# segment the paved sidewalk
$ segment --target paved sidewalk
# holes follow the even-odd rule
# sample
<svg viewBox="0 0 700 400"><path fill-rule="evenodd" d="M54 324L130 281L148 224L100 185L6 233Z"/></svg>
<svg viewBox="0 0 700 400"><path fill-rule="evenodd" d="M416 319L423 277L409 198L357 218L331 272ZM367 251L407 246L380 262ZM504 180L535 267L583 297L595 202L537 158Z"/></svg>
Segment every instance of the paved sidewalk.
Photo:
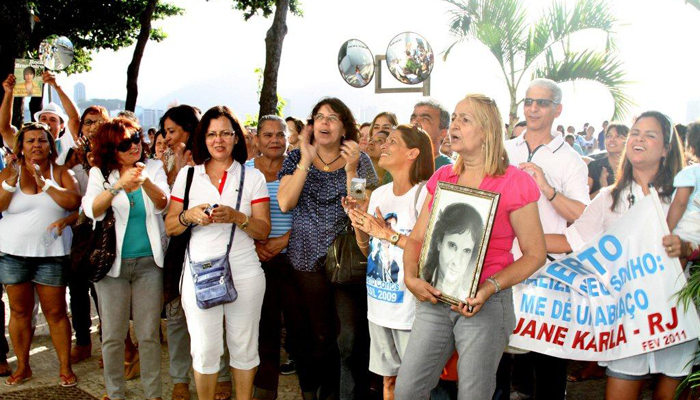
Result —
<svg viewBox="0 0 700 400"><path fill-rule="evenodd" d="M75 397L66 392L66 396L47 397L46 392L38 389L52 386L57 388L58 376L58 361L53 348L46 323L40 312L34 340L31 349L31 365L33 372L33 376L31 380L17 387L8 387L0 384L0 400L13 398L6 394L21 390L37 388L35 399L46 400L56 398L62 398L69 399ZM78 377L80 389L99 399L105 393L103 371L97 364L101 353L97 331L97 317L93 316L93 350L92 357L72 367ZM568 384L567 394L567 400L584 400L603 399L605 380L596 380ZM301 400L296 374L288 376L280 376L279 400ZM163 344L161 356L162 364L161 368L163 381L163 400L169 400L173 385L168 374L167 342ZM127 382L127 399L145 399L142 390L139 378ZM9 318L9 310L6 293L3 297L6 310L6 316L5 327ZM11 348L9 356L10 365L14 368L17 363ZM197 398L192 377L191 392L193 400ZM643 399L651 399L648 383ZM575 363L570 363L570 370L581 366ZM64 388L58 388L54 393L59 393ZM6 337L11 344L6 329Z"/></svg>

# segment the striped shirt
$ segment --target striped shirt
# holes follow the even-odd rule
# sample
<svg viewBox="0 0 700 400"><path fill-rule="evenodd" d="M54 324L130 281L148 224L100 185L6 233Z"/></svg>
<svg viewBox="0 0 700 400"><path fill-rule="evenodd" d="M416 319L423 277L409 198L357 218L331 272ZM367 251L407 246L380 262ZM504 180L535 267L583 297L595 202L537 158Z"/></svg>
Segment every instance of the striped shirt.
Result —
<svg viewBox="0 0 700 400"><path fill-rule="evenodd" d="M267 184L270 200L271 231L269 237L269 238L273 238L282 236L290 230L292 225L292 213L282 213L277 197L280 181L276 180L271 182L266 182ZM254 159L246 161L245 165L252 168L255 168ZM286 254L286 248L281 252Z"/></svg>

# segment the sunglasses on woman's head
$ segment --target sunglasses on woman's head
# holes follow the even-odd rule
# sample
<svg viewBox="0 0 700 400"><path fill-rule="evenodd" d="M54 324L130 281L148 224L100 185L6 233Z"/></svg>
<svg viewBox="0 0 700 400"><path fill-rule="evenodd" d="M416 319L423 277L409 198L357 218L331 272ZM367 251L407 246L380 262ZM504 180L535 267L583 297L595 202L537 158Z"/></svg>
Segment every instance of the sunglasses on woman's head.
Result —
<svg viewBox="0 0 700 400"><path fill-rule="evenodd" d="M126 152L130 150L133 144L139 144L141 141L141 132L135 132L130 138L122 140L117 146L117 150L120 152Z"/></svg>

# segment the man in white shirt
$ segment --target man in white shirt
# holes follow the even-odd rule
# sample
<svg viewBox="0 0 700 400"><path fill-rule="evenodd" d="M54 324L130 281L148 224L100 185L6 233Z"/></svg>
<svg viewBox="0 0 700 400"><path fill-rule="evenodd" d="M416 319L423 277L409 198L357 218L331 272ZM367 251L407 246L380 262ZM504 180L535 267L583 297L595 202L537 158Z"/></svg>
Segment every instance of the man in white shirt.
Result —
<svg viewBox="0 0 700 400"><path fill-rule="evenodd" d="M541 192L538 207L544 234L562 234L568 223L574 222L582 213L589 202L586 164L574 150L566 144L562 136L553 129L555 119L562 113L562 92L556 83L548 79L536 79L530 83L523 104L523 109L527 124L525 132L520 136L506 142L505 146L511 163L532 175ZM531 353L523 357L528 358L534 371L534 399L564 400L566 385L566 361L537 353ZM516 259L522 255L516 240L513 250ZM558 255L548 255L548 259L552 260Z"/></svg>

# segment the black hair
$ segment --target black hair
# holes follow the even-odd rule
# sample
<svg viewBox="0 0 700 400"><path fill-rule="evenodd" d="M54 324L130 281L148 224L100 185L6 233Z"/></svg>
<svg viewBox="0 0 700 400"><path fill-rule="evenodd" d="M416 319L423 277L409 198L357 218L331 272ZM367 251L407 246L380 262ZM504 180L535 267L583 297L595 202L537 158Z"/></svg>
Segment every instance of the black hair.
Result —
<svg viewBox="0 0 700 400"><path fill-rule="evenodd" d="M474 244L472 251L472 261L476 258L478 253L477 249L484 229L484 223L481 216L476 209L466 203L453 203L444 208L438 215L437 220L433 228L431 240L424 268L424 279L430 283L434 280L439 263L440 246L445 236L449 234L459 234L470 231Z"/></svg>
<svg viewBox="0 0 700 400"><path fill-rule="evenodd" d="M243 127L231 109L226 106L214 106L207 111L202 117L194 132L193 139L193 148L192 153L195 164L204 164L211 156L206 144L206 134L212 120L222 117L228 118L231 123L237 141L232 150L231 157L243 165L247 159L247 153L246 142L244 136Z"/></svg>
<svg viewBox="0 0 700 400"><path fill-rule="evenodd" d="M188 105L183 104L170 108L164 113L159 122L159 127L161 130L165 130L164 124L167 118L169 119L182 128L182 130L188 133L188 138L185 143L186 149L191 150L193 149L194 137L195 130L196 130L202 114L198 108Z"/></svg>
<svg viewBox="0 0 700 400"><path fill-rule="evenodd" d="M359 130L355 119L349 107L338 98L330 97L323 99L316 104L313 109L311 115L312 120L322 106L327 105L335 112L338 113L345 130L345 139L357 142L359 139ZM311 141L313 144L313 135ZM341 145L343 140L341 137Z"/></svg>

